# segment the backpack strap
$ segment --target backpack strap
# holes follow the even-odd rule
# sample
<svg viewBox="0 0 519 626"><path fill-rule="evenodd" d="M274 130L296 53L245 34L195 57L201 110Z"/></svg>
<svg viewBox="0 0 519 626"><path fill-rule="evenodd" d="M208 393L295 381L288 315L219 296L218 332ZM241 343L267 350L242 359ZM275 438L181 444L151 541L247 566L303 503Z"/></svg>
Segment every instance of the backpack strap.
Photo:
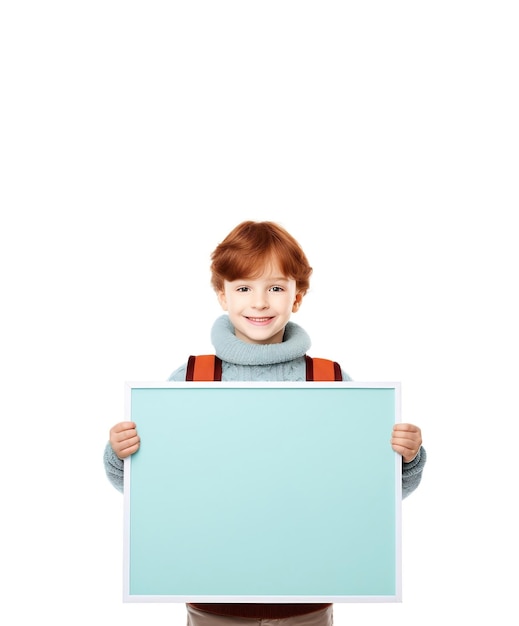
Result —
<svg viewBox="0 0 519 626"><path fill-rule="evenodd" d="M342 381L342 373L340 365L337 362L326 359L318 358L313 358L305 354L306 364L306 381Z"/></svg>
<svg viewBox="0 0 519 626"><path fill-rule="evenodd" d="M188 360L186 374L186 381L221 381L222 373L222 362L220 358L215 355L191 355ZM327 359L315 358L305 355L306 365L306 381L342 381L342 374L340 365L336 362Z"/></svg>
<svg viewBox="0 0 519 626"><path fill-rule="evenodd" d="M221 381L222 371L222 361L215 355L201 355L195 356L191 355L188 360L186 374L186 381Z"/></svg>

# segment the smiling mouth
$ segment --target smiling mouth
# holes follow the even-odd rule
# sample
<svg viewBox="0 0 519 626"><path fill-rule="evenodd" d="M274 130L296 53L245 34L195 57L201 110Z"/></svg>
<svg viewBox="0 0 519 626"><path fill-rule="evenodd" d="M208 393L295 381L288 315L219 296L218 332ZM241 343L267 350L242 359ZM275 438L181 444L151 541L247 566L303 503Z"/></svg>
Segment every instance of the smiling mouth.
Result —
<svg viewBox="0 0 519 626"><path fill-rule="evenodd" d="M250 322L257 323L265 323L274 318L271 317L247 317L247 318Z"/></svg>

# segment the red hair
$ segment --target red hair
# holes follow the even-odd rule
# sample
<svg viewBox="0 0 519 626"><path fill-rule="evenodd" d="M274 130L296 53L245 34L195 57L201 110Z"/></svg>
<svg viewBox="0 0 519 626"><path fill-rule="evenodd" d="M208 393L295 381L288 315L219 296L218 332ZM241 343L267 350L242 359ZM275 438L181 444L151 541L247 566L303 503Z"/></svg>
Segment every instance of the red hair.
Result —
<svg viewBox="0 0 519 626"><path fill-rule="evenodd" d="M278 264L285 277L296 280L296 291L305 294L309 288L309 280L312 269L299 243L282 227L275 223L267 221L260 222L244 221L233 229L227 236L216 248L211 256L212 261L211 268L212 277L211 282L216 292L223 290L225 280L231 281L243 278L254 278L262 274L268 264Z"/></svg>

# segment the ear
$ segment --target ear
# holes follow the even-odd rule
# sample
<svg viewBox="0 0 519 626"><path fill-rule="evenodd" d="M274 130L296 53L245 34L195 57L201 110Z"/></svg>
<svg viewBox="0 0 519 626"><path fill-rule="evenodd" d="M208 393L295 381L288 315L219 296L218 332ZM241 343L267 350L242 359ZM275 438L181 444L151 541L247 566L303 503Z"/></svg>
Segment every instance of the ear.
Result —
<svg viewBox="0 0 519 626"><path fill-rule="evenodd" d="M303 295L301 292L297 293L293 304L292 311L294 314L298 311L303 299Z"/></svg>
<svg viewBox="0 0 519 626"><path fill-rule="evenodd" d="M224 311L227 311L227 303L225 295L225 293L222 289L222 291L217 292L217 298L220 305Z"/></svg>

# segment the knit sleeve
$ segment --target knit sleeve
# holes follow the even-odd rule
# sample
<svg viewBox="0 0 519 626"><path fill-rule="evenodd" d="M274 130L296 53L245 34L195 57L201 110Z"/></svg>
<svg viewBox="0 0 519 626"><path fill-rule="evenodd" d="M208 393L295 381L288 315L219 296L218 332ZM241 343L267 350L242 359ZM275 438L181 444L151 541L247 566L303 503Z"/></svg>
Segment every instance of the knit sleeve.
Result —
<svg viewBox="0 0 519 626"><path fill-rule="evenodd" d="M421 481L423 471L427 458L425 449L421 446L415 458L409 463L402 462L402 498L405 498L411 494L419 485ZM344 382L352 382L352 378L341 368L342 376Z"/></svg>
<svg viewBox="0 0 519 626"><path fill-rule="evenodd" d="M347 372L345 372L341 367L342 378L343 382L352 382L352 379Z"/></svg>
<svg viewBox="0 0 519 626"><path fill-rule="evenodd" d="M168 382L178 382L185 381L186 377L187 363L185 363L172 372L168 379Z"/></svg>
<svg viewBox="0 0 519 626"><path fill-rule="evenodd" d="M105 471L109 480L116 489L122 493L123 492L124 478L124 461L118 458L111 447L110 443L108 442L105 447L103 458Z"/></svg>
<svg viewBox="0 0 519 626"><path fill-rule="evenodd" d="M124 461L118 458L116 454L113 451L109 442L105 446L103 458L104 466L107 477L113 486L122 493L124 486ZM185 380L186 363L175 370L168 379L168 381L180 381Z"/></svg>
<svg viewBox="0 0 519 626"><path fill-rule="evenodd" d="M415 458L410 463L403 462L402 467L402 497L405 498L408 496L417 488L421 481L423 471L427 458L425 449L421 446Z"/></svg>

